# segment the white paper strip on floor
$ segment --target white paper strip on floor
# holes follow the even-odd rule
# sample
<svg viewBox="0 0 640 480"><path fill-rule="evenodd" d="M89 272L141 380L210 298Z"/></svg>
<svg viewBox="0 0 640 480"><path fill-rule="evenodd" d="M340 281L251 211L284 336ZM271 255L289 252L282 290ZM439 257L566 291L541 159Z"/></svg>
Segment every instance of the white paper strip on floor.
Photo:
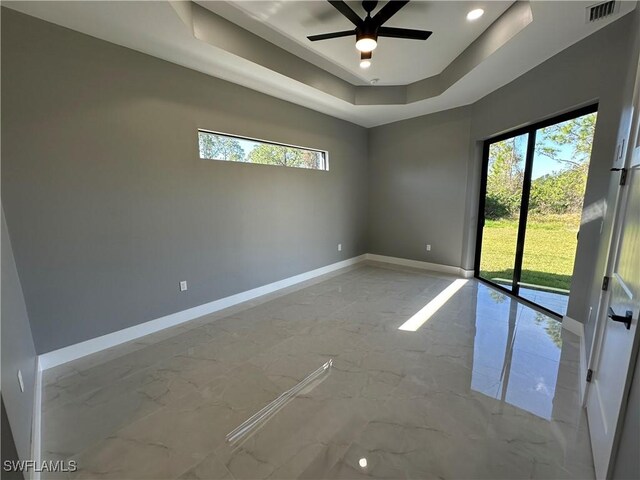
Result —
<svg viewBox="0 0 640 480"><path fill-rule="evenodd" d="M329 359L325 364L310 374L304 379L293 387L282 394L277 398L226 435L227 442L233 443L238 441L264 423L300 393L308 387L315 381L328 374L332 365L332 359Z"/></svg>

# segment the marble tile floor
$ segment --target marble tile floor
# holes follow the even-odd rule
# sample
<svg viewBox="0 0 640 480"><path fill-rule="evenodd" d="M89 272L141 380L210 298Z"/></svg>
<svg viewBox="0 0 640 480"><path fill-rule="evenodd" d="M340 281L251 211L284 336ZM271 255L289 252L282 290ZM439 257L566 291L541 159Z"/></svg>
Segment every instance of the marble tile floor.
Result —
<svg viewBox="0 0 640 480"><path fill-rule="evenodd" d="M564 316L567 312L569 296L568 293L564 293L555 291L538 289L521 286L519 292L519 296L525 299L549 310L560 316ZM509 283L498 282L498 284L506 288L511 292L511 284Z"/></svg>
<svg viewBox="0 0 640 480"><path fill-rule="evenodd" d="M569 295L558 292L538 290L535 289L520 287L520 296L530 301L546 308L562 316L566 315L567 311Z"/></svg>
<svg viewBox="0 0 640 480"><path fill-rule="evenodd" d="M346 269L305 284L45 372L43 411L43 459L74 459L79 471L42 478L191 479L380 478L514 479L525 478L562 478L589 479L594 477L586 417L579 404L579 338L560 328L560 323L471 278L452 291L455 277L370 263ZM231 444L225 436L290 388L299 393L278 408L277 412ZM299 392L294 386L331 359L329 371ZM412 332L398 329L420 311L422 324Z"/></svg>

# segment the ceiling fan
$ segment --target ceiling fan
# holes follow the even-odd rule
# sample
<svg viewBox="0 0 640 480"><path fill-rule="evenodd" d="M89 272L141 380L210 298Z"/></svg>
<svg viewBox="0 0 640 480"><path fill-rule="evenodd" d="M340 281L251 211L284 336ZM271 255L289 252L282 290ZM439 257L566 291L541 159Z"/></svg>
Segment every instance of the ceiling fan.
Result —
<svg viewBox="0 0 640 480"><path fill-rule="evenodd" d="M387 37L417 40L427 40L432 33L431 31L389 27L382 26L387 21L409 2L409 0L390 0L371 18L371 12L376 8L378 1L366 0L361 3L367 14L363 20L342 0L328 0L330 4L355 25L355 29L310 36L307 37L311 42L356 35L356 47L361 53L361 67L366 68L370 65L371 53L377 46L378 37Z"/></svg>

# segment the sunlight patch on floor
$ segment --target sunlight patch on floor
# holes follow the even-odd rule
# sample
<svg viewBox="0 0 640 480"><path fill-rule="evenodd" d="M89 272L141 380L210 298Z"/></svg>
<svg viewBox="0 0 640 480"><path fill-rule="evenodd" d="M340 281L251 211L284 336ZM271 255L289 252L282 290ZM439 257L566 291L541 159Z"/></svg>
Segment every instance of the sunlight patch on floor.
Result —
<svg viewBox="0 0 640 480"><path fill-rule="evenodd" d="M469 281L465 279L457 279L441 292L431 301L399 327L399 330L415 332L454 295L459 290Z"/></svg>

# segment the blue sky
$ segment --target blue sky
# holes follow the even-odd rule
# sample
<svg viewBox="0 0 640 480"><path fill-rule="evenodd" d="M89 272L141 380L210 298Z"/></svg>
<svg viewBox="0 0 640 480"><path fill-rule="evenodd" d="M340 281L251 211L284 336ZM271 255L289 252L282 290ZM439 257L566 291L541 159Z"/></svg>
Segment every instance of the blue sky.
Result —
<svg viewBox="0 0 640 480"><path fill-rule="evenodd" d="M536 179L547 174L567 169L571 165L564 162L559 162L539 153L535 152L532 171L532 179ZM573 145L560 145L552 141L547 140L544 144L545 146L552 147L558 150L558 156L563 159L571 160L573 152ZM524 160L526 154L527 145L528 139L528 134L524 134L515 138L515 148ZM521 166L524 168L524 164Z"/></svg>
<svg viewBox="0 0 640 480"><path fill-rule="evenodd" d="M237 138L237 139L245 153L245 159L253 149L259 145L259 143L254 141Z"/></svg>
<svg viewBox="0 0 640 480"><path fill-rule="evenodd" d="M553 172L566 169L569 165L569 164L562 162L558 162L538 153L535 153L532 172L532 180ZM552 142L546 142L547 145L557 147L560 152L559 157L570 160L572 156L572 146L568 145L560 146Z"/></svg>

